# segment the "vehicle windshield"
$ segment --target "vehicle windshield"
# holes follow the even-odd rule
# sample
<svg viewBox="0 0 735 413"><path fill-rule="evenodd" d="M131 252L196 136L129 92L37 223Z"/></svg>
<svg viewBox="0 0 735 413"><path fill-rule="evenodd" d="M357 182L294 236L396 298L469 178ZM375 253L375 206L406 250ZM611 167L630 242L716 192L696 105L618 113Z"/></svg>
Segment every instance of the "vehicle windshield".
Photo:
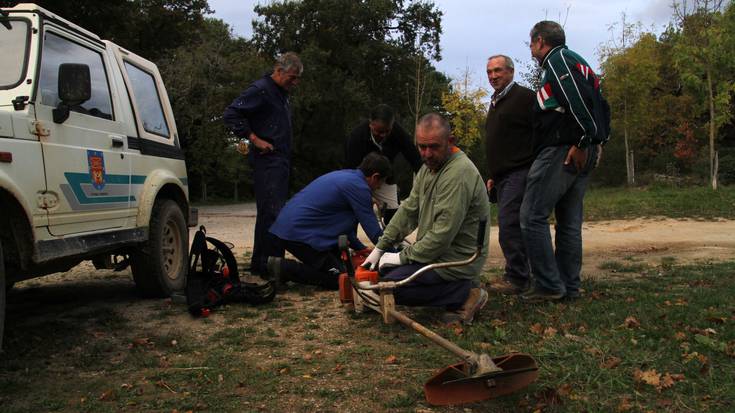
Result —
<svg viewBox="0 0 735 413"><path fill-rule="evenodd" d="M18 85L23 79L28 56L28 48L30 24L27 20L10 20L2 19L2 25L0 25L0 58L0 88L8 88Z"/></svg>

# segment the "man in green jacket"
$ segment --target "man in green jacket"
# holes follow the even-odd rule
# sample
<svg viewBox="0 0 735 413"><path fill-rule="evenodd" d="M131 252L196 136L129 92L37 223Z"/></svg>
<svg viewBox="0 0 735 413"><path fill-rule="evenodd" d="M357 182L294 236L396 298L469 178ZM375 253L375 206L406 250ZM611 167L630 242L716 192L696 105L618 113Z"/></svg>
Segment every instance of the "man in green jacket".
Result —
<svg viewBox="0 0 735 413"><path fill-rule="evenodd" d="M469 258L476 250L478 226L481 220L486 220L489 215L488 197L484 181L477 169L467 156L453 144L448 121L435 112L421 117L416 127L416 142L424 164L418 172L410 195L400 206L375 248L363 265L374 269L378 267L384 279L397 281L406 278L424 265L441 262L457 261ZM446 323L459 322L470 324L477 312L486 304L488 297L487 292L479 286L478 278L487 255L487 242L480 257L469 265L437 269L427 272L411 283L397 289L395 295L397 304L417 306L440 306L447 310L443 318ZM384 252L397 245L414 230L417 230L416 242L397 253ZM487 240L487 230L484 235Z"/></svg>

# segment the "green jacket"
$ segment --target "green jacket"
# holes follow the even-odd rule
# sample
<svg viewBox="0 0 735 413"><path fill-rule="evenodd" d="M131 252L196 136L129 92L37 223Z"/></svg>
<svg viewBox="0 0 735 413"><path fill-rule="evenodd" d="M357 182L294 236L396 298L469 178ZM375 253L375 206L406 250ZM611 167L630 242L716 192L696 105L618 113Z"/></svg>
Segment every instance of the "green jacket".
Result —
<svg viewBox="0 0 735 413"><path fill-rule="evenodd" d="M463 152L459 151L452 154L439 171L431 172L424 164L418 172L414 180L413 188L408 198L402 202L399 209L388 225L376 247L384 250L397 244L417 228L416 242L399 253L402 263L419 263L428 264L468 259L476 249L477 242L478 222L489 217L489 203L485 184L476 167ZM469 265L435 270L444 280L473 279L479 276L487 255L487 242L484 242L482 256ZM487 228L483 237L487 241Z"/></svg>

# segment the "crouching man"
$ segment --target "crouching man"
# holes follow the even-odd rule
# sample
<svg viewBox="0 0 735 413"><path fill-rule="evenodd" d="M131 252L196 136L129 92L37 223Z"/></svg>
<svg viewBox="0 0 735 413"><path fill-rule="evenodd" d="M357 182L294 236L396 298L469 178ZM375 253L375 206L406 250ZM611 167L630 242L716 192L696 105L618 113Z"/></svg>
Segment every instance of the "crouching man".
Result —
<svg viewBox="0 0 735 413"><path fill-rule="evenodd" d="M487 218L489 214L487 190L482 177L470 159L455 146L448 121L438 114L430 113L421 118L416 127L416 142L423 164L416 176L412 190L384 231L375 248L363 265L373 269L378 266L384 280L398 281L406 278L418 269L427 264L464 260L470 257L476 249L479 222ZM447 323L460 322L467 324L471 323L476 313L486 304L488 297L487 292L479 286L479 276L487 254L487 242L480 257L469 265L432 270L408 284L396 289L394 294L397 304L413 306L438 306L447 309L442 320ZM384 252L399 243L416 228L417 232L416 242L398 253Z"/></svg>
<svg viewBox="0 0 735 413"><path fill-rule="evenodd" d="M270 230L284 248L300 261L278 257L269 257L266 266L268 277L274 279L281 285L288 281L320 286L327 289L338 290L338 278L340 273L345 271L341 262L337 242L339 235L347 233L350 246L366 255L367 248L357 239L356 230L358 222L372 242L376 243L382 232L372 209L372 192L378 189L391 173L391 162L384 156L371 152L363 160L357 169L348 169L331 172L316 179L299 192L284 206Z"/></svg>

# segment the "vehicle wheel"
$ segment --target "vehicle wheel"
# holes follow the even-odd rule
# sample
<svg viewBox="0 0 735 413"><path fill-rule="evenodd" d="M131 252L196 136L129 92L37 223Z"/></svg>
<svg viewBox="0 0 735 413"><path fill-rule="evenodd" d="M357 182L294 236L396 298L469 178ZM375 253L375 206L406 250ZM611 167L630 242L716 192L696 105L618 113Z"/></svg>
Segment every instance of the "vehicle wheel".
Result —
<svg viewBox="0 0 735 413"><path fill-rule="evenodd" d="M152 213L149 228L149 240L136 251L131 254L131 267L134 280L139 291L146 297L161 297L170 296L173 292L184 291L186 280L188 256L188 230L184 216L178 204L170 199L156 200Z"/></svg>
<svg viewBox="0 0 735 413"><path fill-rule="evenodd" d="M2 246L0 242L0 350L2 350L3 337L4 331L5 312L6 302L6 296L4 259L2 251Z"/></svg>

